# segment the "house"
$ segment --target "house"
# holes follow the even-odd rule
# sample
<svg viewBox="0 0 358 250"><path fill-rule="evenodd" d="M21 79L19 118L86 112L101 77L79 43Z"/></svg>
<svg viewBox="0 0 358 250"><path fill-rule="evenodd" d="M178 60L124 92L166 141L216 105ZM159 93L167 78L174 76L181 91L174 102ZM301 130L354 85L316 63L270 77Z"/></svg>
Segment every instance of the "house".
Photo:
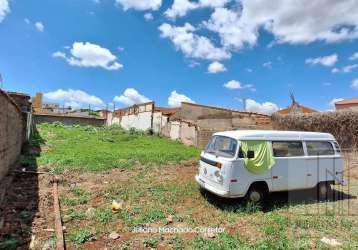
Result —
<svg viewBox="0 0 358 250"><path fill-rule="evenodd" d="M336 110L349 110L358 111L358 97L353 97L355 98L346 99L341 101L335 102L335 106Z"/></svg>
<svg viewBox="0 0 358 250"><path fill-rule="evenodd" d="M271 119L268 115L252 112L248 112L237 110L191 103L186 102L182 102L180 107L176 108L171 108L157 107L153 101L146 103L138 104L122 109L118 109L114 111L112 116L107 116L107 124L112 125L117 124L125 129L129 129L133 128L144 131L150 130L156 133L161 134L174 140L179 140L188 145L205 146L210 137L214 132L226 130L245 129L272 129Z"/></svg>
<svg viewBox="0 0 358 250"><path fill-rule="evenodd" d="M320 112L316 110L306 106L300 104L296 101L294 96L291 93L291 98L292 102L290 106L284 109L279 110L277 113L285 115L295 113L293 114L302 113L309 113Z"/></svg>
<svg viewBox="0 0 358 250"><path fill-rule="evenodd" d="M8 92L8 94L15 102L18 105L22 112L31 112L31 99L30 95L24 93L14 92Z"/></svg>

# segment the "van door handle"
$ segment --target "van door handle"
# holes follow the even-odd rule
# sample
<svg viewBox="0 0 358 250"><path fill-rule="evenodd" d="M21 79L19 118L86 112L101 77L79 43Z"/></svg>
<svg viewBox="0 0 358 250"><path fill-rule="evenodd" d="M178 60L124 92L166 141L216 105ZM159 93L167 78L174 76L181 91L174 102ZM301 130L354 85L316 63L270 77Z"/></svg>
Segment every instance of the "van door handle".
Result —
<svg viewBox="0 0 358 250"><path fill-rule="evenodd" d="M308 173L307 176L312 176L312 174L310 173Z"/></svg>

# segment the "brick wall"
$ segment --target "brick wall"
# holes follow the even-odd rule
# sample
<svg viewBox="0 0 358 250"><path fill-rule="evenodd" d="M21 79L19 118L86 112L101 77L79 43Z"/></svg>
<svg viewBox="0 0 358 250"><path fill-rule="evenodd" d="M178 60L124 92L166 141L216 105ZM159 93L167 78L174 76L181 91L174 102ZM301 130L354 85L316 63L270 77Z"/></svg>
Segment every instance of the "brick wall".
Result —
<svg viewBox="0 0 358 250"><path fill-rule="evenodd" d="M198 104L186 103L182 103L180 111L176 113L173 117L173 119L180 119L192 121L196 123L201 129L208 130L214 130L218 131L238 129L272 129L271 117L267 115L251 112L247 112L228 109L208 106Z"/></svg>
<svg viewBox="0 0 358 250"><path fill-rule="evenodd" d="M87 117L72 116L49 114L35 114L34 113L33 118L35 124L48 123L60 122L67 126L76 125L90 125L100 127L105 125L107 120L105 118Z"/></svg>
<svg viewBox="0 0 358 250"><path fill-rule="evenodd" d="M21 148L23 143L23 119L22 114L19 108L6 92L0 90L0 180L7 174L10 168L14 165L18 158L21 152Z"/></svg>

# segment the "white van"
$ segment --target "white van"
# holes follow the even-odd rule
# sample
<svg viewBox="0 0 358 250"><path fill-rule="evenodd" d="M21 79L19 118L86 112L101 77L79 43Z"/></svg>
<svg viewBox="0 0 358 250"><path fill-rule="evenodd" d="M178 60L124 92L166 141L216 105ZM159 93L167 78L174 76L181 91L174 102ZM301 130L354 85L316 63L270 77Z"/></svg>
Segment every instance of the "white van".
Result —
<svg viewBox="0 0 358 250"><path fill-rule="evenodd" d="M261 202L269 192L309 189L317 187L319 197L327 197L331 189L331 184L343 184L343 172L344 164L339 146L332 134L311 132L243 130L218 132L213 135L206 148L201 154L199 172L195 178L198 184L203 188L219 196L228 198L245 197L251 202Z"/></svg>

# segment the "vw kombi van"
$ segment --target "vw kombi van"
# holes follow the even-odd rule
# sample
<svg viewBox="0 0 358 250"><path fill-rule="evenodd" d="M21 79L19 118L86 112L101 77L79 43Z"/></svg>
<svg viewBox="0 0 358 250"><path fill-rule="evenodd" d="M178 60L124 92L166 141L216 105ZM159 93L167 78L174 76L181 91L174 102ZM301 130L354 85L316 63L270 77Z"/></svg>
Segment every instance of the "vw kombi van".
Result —
<svg viewBox="0 0 358 250"><path fill-rule="evenodd" d="M343 184L343 170L344 164L340 148L334 137L327 133L283 131L238 130L215 133L210 140L206 148L201 154L198 173L195 178L198 184L204 189L219 196L231 198L244 197L253 202L261 202L269 192L297 190L316 188L320 197L327 197L331 189L331 184Z"/></svg>

